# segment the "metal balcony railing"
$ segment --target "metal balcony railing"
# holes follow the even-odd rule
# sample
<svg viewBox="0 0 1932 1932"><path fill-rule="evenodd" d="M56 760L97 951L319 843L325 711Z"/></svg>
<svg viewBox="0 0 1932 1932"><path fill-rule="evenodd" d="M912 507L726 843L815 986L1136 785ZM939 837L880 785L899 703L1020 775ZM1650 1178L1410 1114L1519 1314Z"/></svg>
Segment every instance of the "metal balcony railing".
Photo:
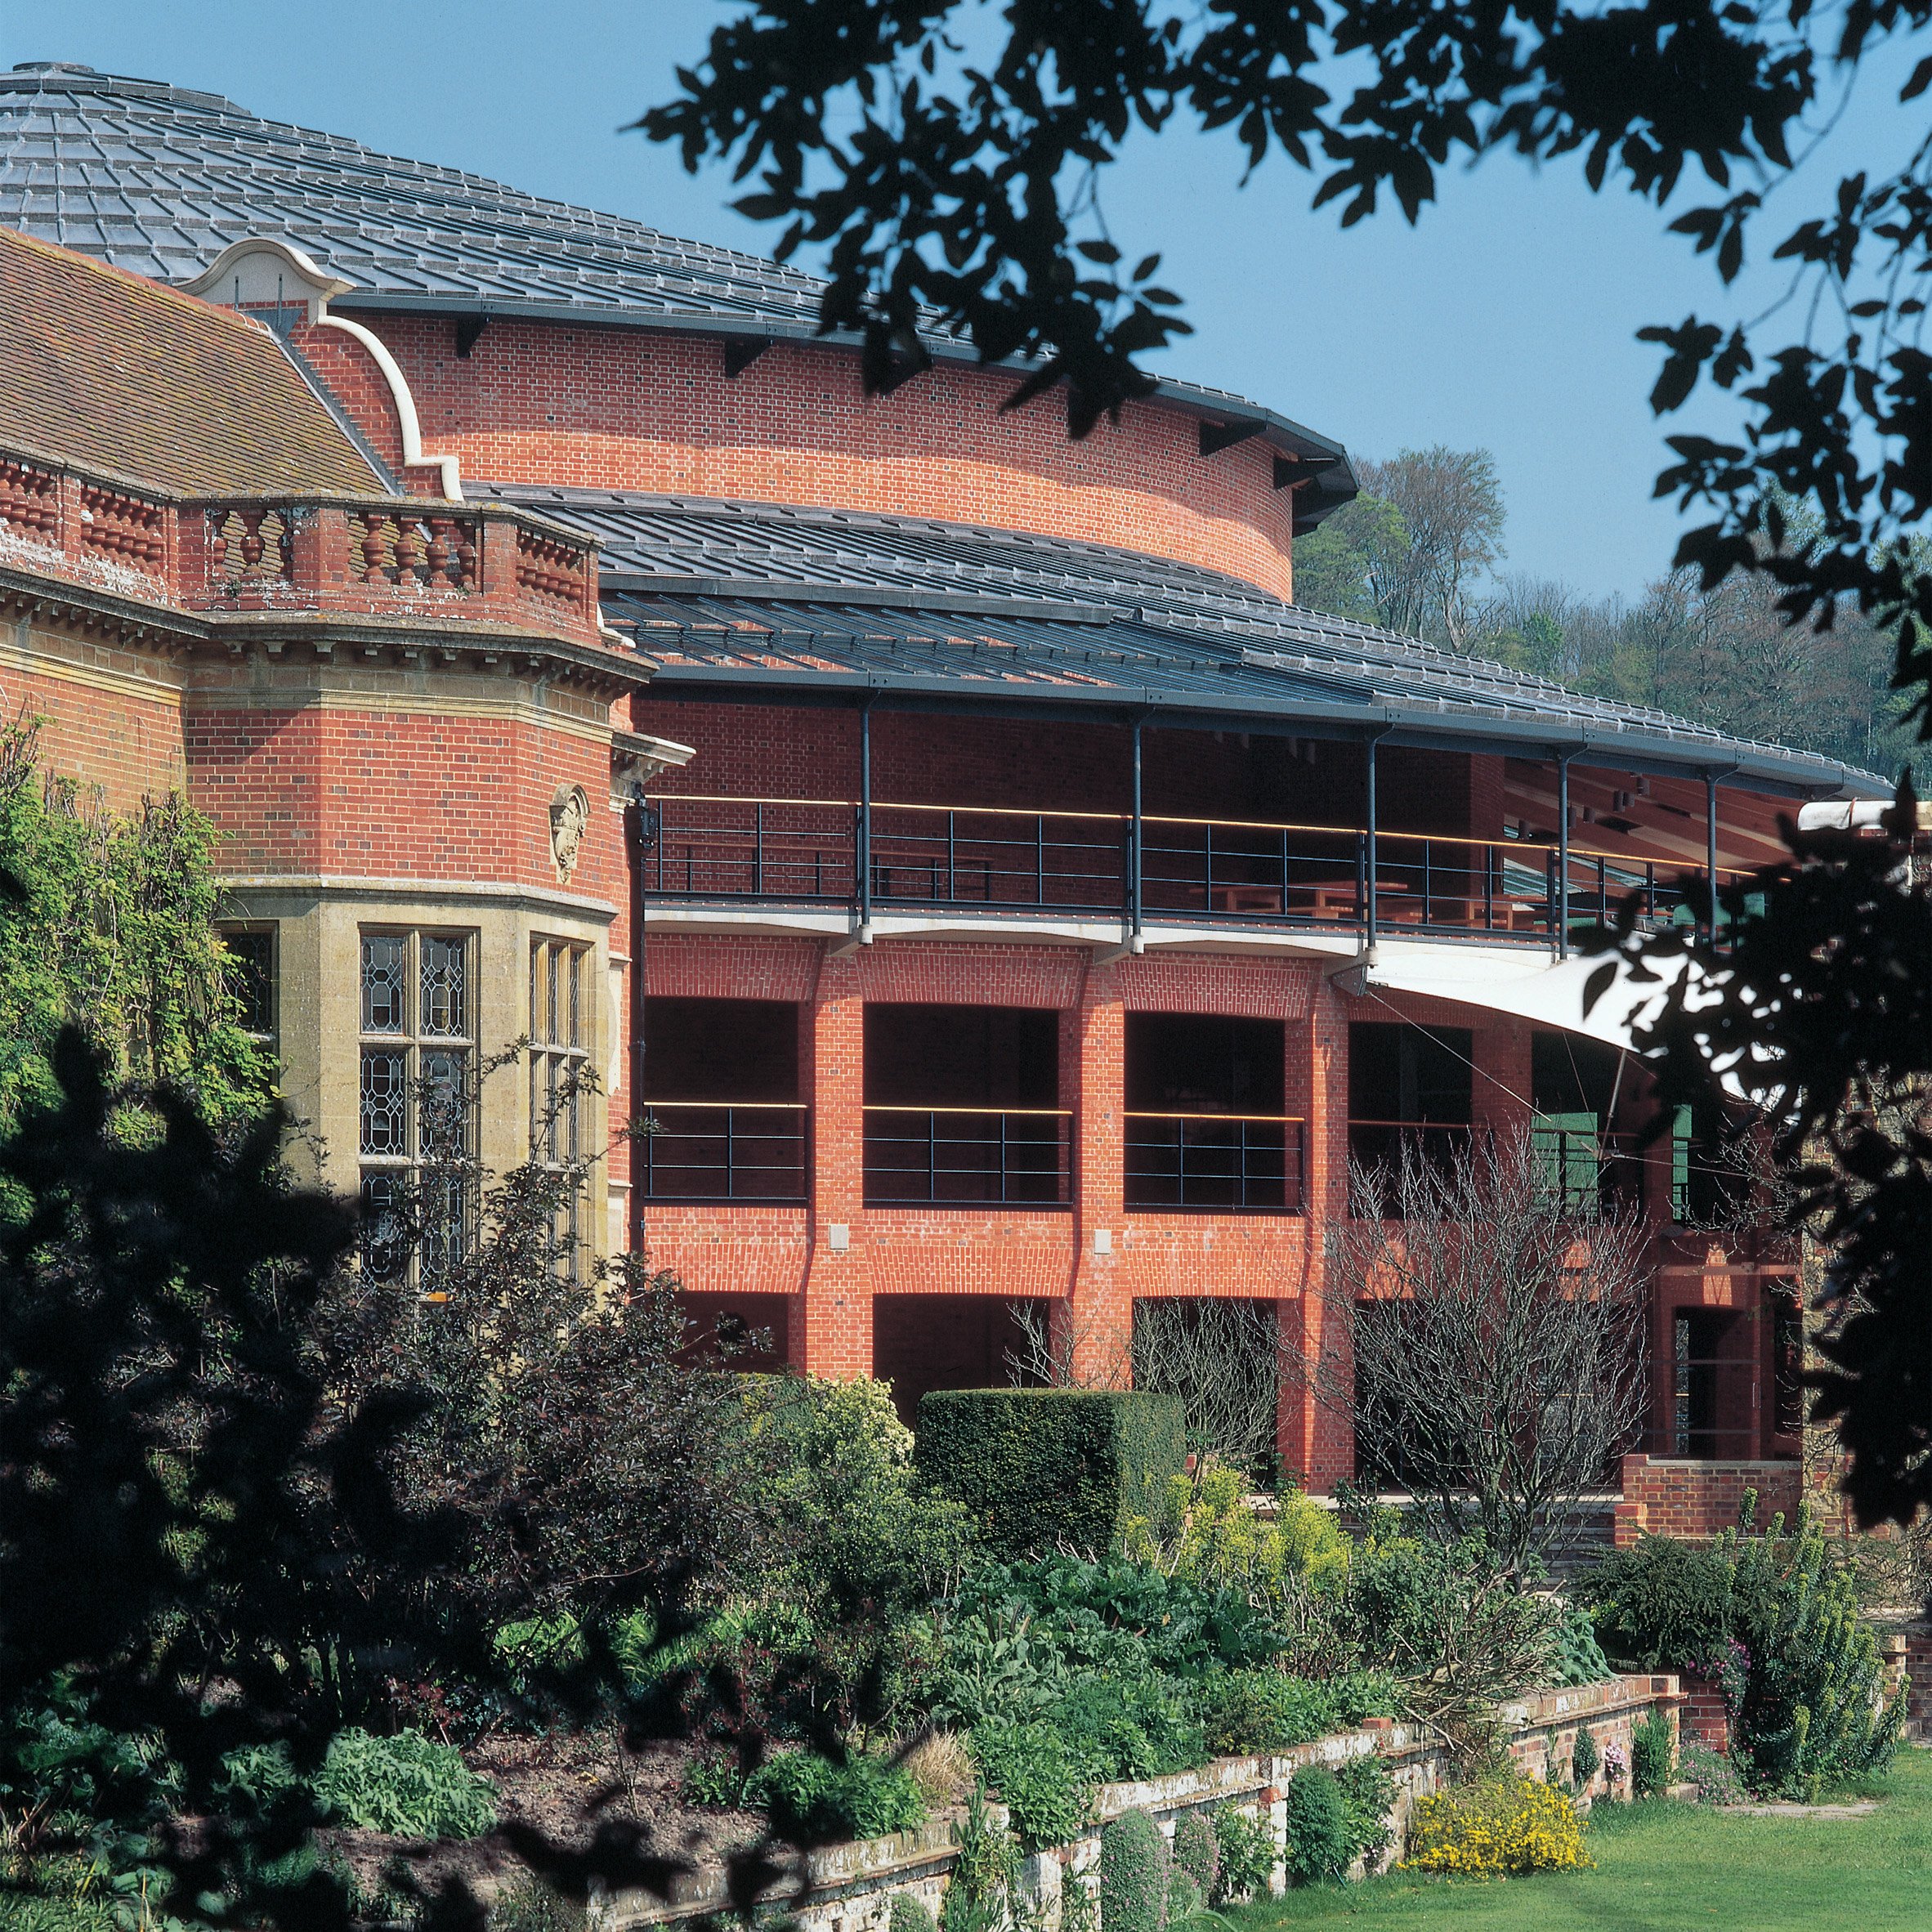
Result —
<svg viewBox="0 0 1932 1932"><path fill-rule="evenodd" d="M1129 1111L1125 1116L1125 1203L1129 1209L1300 1213L1303 1207L1303 1120L1291 1117Z"/></svg>
<svg viewBox="0 0 1932 1932"><path fill-rule="evenodd" d="M1073 1117L1070 1109L987 1109L868 1105L865 1109L865 1198L867 1205L992 1205L1053 1207L1066 1205L1070 1200Z"/></svg>
<svg viewBox="0 0 1932 1932"><path fill-rule="evenodd" d="M634 1141L633 1169L643 1198L658 1201L797 1202L807 1198L809 1109L803 1103L745 1104L651 1100L644 1109L653 1129Z"/></svg>
<svg viewBox="0 0 1932 1932"><path fill-rule="evenodd" d="M1557 937L1564 906L1573 931L1610 915L1635 894L1644 920L1661 925L1691 918L1678 869L1657 861L1581 848L1383 831L1149 815L1137 821L1124 814L683 794L659 798L659 837L643 860L645 890L656 900L757 901L807 906L1039 915L1123 921L1362 927L1483 935L1544 945Z"/></svg>

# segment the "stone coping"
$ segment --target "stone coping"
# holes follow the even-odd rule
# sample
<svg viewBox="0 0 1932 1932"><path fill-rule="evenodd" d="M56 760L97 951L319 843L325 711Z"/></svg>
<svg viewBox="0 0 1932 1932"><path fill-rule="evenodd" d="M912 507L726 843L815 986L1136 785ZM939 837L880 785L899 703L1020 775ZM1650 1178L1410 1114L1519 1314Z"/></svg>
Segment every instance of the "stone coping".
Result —
<svg viewBox="0 0 1932 1932"><path fill-rule="evenodd" d="M1102 1786L1096 1796L1095 1827L1136 1809L1157 1816L1231 1800L1258 1798L1269 1805L1302 1767L1377 1754L1397 1766L1441 1753L1443 1743L1422 1726L1380 1718L1272 1756L1225 1757L1186 1771ZM822 1906L844 1897L898 1890L944 1877L955 1858L955 1811L937 1817L914 1831L816 1848L763 1894L766 1902ZM1504 1725L1514 1732L1561 1729L1681 1701L1675 1674L1626 1675L1596 1684L1542 1691L1498 1706ZM596 1921L606 1932L733 1911L724 1872L708 1869L678 1874L671 1881L668 1898L638 1890L611 1894L601 1900ZM1007 1808L989 1801L988 1817L1005 1824Z"/></svg>

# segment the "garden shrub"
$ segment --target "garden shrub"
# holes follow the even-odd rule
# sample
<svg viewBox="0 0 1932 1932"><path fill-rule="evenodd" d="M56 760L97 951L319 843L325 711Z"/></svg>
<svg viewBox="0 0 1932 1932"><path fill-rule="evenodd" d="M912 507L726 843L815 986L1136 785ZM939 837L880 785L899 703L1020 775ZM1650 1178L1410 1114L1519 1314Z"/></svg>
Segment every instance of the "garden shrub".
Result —
<svg viewBox="0 0 1932 1932"><path fill-rule="evenodd" d="M1272 1522L1250 1507L1241 1473L1211 1458L1192 1477L1183 1474L1170 1482L1168 1517L1178 1527L1170 1559L1175 1574L1212 1585L1236 1586L1262 1594L1277 1593L1291 1580L1320 1589L1337 1586L1347 1577L1350 1546L1331 1512L1297 1491L1282 1493Z"/></svg>
<svg viewBox="0 0 1932 1932"><path fill-rule="evenodd" d="M1572 1687L1602 1682L1613 1674L1587 1608L1574 1602L1567 1607L1562 1622L1554 1635L1550 1676L1551 1684L1559 1687Z"/></svg>
<svg viewBox="0 0 1932 1932"><path fill-rule="evenodd" d="M1593 1863L1583 1849L1580 1819L1569 1798L1552 1785L1504 1771L1477 1783L1418 1800L1405 1868L1451 1875L1507 1875L1584 1868Z"/></svg>
<svg viewBox="0 0 1932 1932"><path fill-rule="evenodd" d="M1171 1853L1174 1866L1191 1878L1204 1903L1214 1900L1220 1869L1219 1845L1214 1821L1205 1810L1193 1809L1183 1813L1176 1820Z"/></svg>
<svg viewBox="0 0 1932 1932"><path fill-rule="evenodd" d="M311 1783L315 1797L325 1813L345 1823L398 1836L428 1840L472 1838L494 1828L497 1818L494 1787L466 1766L456 1749L411 1731L379 1737L358 1728L338 1732Z"/></svg>
<svg viewBox="0 0 1932 1932"><path fill-rule="evenodd" d="M915 1467L913 1434L897 1417L888 1382L862 1378L840 1380L795 1375L754 1375L740 1379L751 1439L763 1447L767 1492L802 1594L825 1594L849 1617L908 1608L931 1599L958 1571L973 1541L966 1512L958 1502L935 1492Z"/></svg>
<svg viewBox="0 0 1932 1932"><path fill-rule="evenodd" d="M1579 1790L1586 1788L1601 1766L1602 1757L1594 1733L1586 1726L1580 1726L1573 1741L1571 1765L1573 1782Z"/></svg>
<svg viewBox="0 0 1932 1932"><path fill-rule="evenodd" d="M1323 1686L1332 1702L1338 1728L1356 1727L1370 1717L1392 1717L1400 1714L1398 1682L1392 1672L1380 1669L1348 1671L1324 1681Z"/></svg>
<svg viewBox="0 0 1932 1932"><path fill-rule="evenodd" d="M1632 1783L1635 1796L1639 1798L1662 1796L1675 1778L1675 1749L1667 1715L1661 1710L1654 1708L1633 1725L1631 1756Z"/></svg>
<svg viewBox="0 0 1932 1932"><path fill-rule="evenodd" d="M1678 1773L1682 1780L1693 1786L1699 1803L1719 1805L1742 1802L1748 1796L1734 1763L1695 1737L1686 1737L1681 1742Z"/></svg>
<svg viewBox="0 0 1932 1932"><path fill-rule="evenodd" d="M775 1827L785 1836L817 1842L847 1839L870 1840L915 1828L926 1820L925 1805L915 1782L903 1769L875 1758L855 1754L840 1764L812 1751L787 1752L768 1761L744 1782L745 1798L767 1809Z"/></svg>
<svg viewBox="0 0 1932 1932"><path fill-rule="evenodd" d="M932 1913L919 1898L910 1892L902 1891L894 1894L890 1913L888 1932L938 1932L936 1922Z"/></svg>
<svg viewBox="0 0 1932 1932"><path fill-rule="evenodd" d="M1286 1834L1284 1862L1290 1877L1305 1881L1337 1878L1346 1872L1353 1856L1348 1806L1335 1773L1321 1765L1307 1765L1295 1773L1284 1794Z"/></svg>
<svg viewBox="0 0 1932 1932"><path fill-rule="evenodd" d="M1210 1754L1202 1724L1192 1713L1173 1681L1155 1673L1134 1677L1089 1673L1076 1677L1053 1707L1050 1721L1096 1782L1144 1778L1187 1769L1206 1762Z"/></svg>
<svg viewBox="0 0 1932 1932"><path fill-rule="evenodd" d="M968 1801L965 1818L955 1827L956 1853L951 1878L945 1894L941 1916L941 1932L995 1932L1005 1920L1008 1899L1018 1878L1019 1853L1013 1835L989 1815L983 1793L976 1791Z"/></svg>
<svg viewBox="0 0 1932 1932"><path fill-rule="evenodd" d="M1169 1886L1169 1858L1168 1847L1157 1824L1144 1811L1129 1811L1109 1822L1102 1832L1099 1863L1100 1932L1163 1932Z"/></svg>
<svg viewBox="0 0 1932 1932"><path fill-rule="evenodd" d="M970 1747L985 1782L1008 1806L1012 1828L1023 1849L1032 1851L1062 1845L1077 1836L1091 1814L1093 1780L1085 1762L1057 1729L1044 1723L993 1723L974 1730Z"/></svg>
<svg viewBox="0 0 1932 1932"><path fill-rule="evenodd" d="M1344 1800L1350 1864L1358 1857L1375 1863L1393 1840L1390 1818L1395 1799L1395 1778L1378 1755L1365 1754L1348 1760L1336 1771L1335 1780Z"/></svg>
<svg viewBox="0 0 1932 1932"><path fill-rule="evenodd" d="M1391 1674L1382 1670L1349 1672L1320 1681L1270 1670L1231 1671L1202 1682L1196 1693L1197 1707L1210 1748L1217 1755L1278 1752L1360 1724L1366 1718L1396 1715L1397 1684Z"/></svg>
<svg viewBox="0 0 1932 1932"><path fill-rule="evenodd" d="M1232 1805L1223 1805L1214 1814L1219 1857L1219 1876L1211 1903L1217 1904L1232 1903L1268 1891L1277 1857L1265 1818L1245 1813Z"/></svg>
<svg viewBox="0 0 1932 1932"><path fill-rule="evenodd" d="M1186 1456L1183 1408L1178 1398L1139 1392L1053 1389L934 1391L921 1400L915 1460L922 1477L960 1502L991 1546L1013 1555L1067 1545L1098 1556L1115 1550L1137 1518L1159 1529L1165 1522L1169 1479L1182 1472Z"/></svg>
<svg viewBox="0 0 1932 1932"><path fill-rule="evenodd" d="M1216 1755L1271 1754L1313 1742L1339 1727L1334 1698L1325 1684L1271 1670L1231 1671L1202 1684L1198 1700L1209 1745Z"/></svg>
<svg viewBox="0 0 1932 1932"><path fill-rule="evenodd" d="M1680 1668L1691 1660L1721 1653L1733 1628L1733 1559L1722 1541L1700 1545L1656 1535L1644 1535L1630 1549L1614 1552L1591 1569L1583 1583L1595 1606L1594 1624L1602 1644L1609 1653L1645 1671Z"/></svg>
<svg viewBox="0 0 1932 1932"><path fill-rule="evenodd" d="M1888 1702L1881 1696L1882 1662L1876 1632L1861 1613L1853 1581L1814 1526L1806 1523L1794 1536L1773 1536L1741 1545L1737 1563L1740 1596L1769 1603L1757 1630L1737 1632L1751 1655L1742 1705L1733 1726L1733 1748L1749 1766L1750 1782L1760 1791L1809 1800L1822 1788L1849 1782L1890 1764L1905 1715L1903 1691Z"/></svg>

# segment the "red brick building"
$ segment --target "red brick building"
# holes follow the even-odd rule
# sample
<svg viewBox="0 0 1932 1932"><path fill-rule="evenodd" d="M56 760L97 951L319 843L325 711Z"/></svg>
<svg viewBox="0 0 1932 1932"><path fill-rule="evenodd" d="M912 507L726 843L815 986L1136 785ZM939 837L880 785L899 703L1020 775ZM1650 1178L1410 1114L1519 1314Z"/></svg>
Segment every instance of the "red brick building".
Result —
<svg viewBox="0 0 1932 1932"><path fill-rule="evenodd" d="M1659 922L1679 917L1682 875L1775 856L1778 815L1883 796L1870 775L1562 689L1293 604L1294 543L1355 490L1344 447L1243 398L1174 383L1071 444L1052 398L1007 414L1014 377L936 342L932 367L868 397L852 344L816 335L816 285L770 264L253 116L213 95L40 65L0 78L0 221L176 290L147 295L248 352L335 436L324 475L172 477L109 446L39 450L0 414L0 456L81 495L132 471L173 546L133 603L166 647L47 700L76 763L132 787L179 777L220 822L239 919L278 964L284 1060L365 1185L408 1152L380 1112L403 1055L434 1054L432 970L468 974L464 1052L530 1032L549 1051L602 1056L616 1123L649 1112L662 1130L610 1159L609 1228L678 1270L699 1309L742 1314L802 1370L891 1376L906 1402L928 1387L1004 1380L1016 1304L1043 1308L1093 1361L1125 1346L1139 1303L1212 1295L1254 1300L1303 1341L1322 1326L1323 1228L1344 1211L1350 1152L1532 1119L1561 1172L1641 1202L1656 1231L1652 1451L1711 1462L1795 1456L1796 1259L1769 1235L1720 1234L1695 1120L1639 1154L1643 1084L1619 1068L1627 999L1585 1021L1569 933L1634 890ZM1353 1469L1346 1424L1290 1402L1280 1419L1284 1460L1322 1487ZM56 562L16 556L16 511L0 506L3 581L29 599L81 571L70 520ZM8 703L39 690L36 646L0 660ZM332 497L357 463L386 521ZM580 989L573 1037L548 987L555 971ZM513 1147L520 1117L506 1098L485 1150ZM271 580L253 534L279 517ZM272 433L238 415L235 451Z"/></svg>

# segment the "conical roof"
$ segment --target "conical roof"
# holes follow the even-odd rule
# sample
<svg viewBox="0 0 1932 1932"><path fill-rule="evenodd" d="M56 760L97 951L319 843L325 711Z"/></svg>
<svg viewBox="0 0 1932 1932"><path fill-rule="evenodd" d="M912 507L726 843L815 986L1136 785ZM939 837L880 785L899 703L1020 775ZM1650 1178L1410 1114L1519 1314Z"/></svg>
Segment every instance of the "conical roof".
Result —
<svg viewBox="0 0 1932 1932"><path fill-rule="evenodd" d="M0 221L161 281L189 282L232 243L266 232L285 232L329 271L366 292L427 306L557 308L613 317L680 316L812 329L817 320L818 282L749 254L664 235L638 221L523 193L485 177L379 153L352 139L262 119L220 96L42 61L0 74Z"/></svg>

